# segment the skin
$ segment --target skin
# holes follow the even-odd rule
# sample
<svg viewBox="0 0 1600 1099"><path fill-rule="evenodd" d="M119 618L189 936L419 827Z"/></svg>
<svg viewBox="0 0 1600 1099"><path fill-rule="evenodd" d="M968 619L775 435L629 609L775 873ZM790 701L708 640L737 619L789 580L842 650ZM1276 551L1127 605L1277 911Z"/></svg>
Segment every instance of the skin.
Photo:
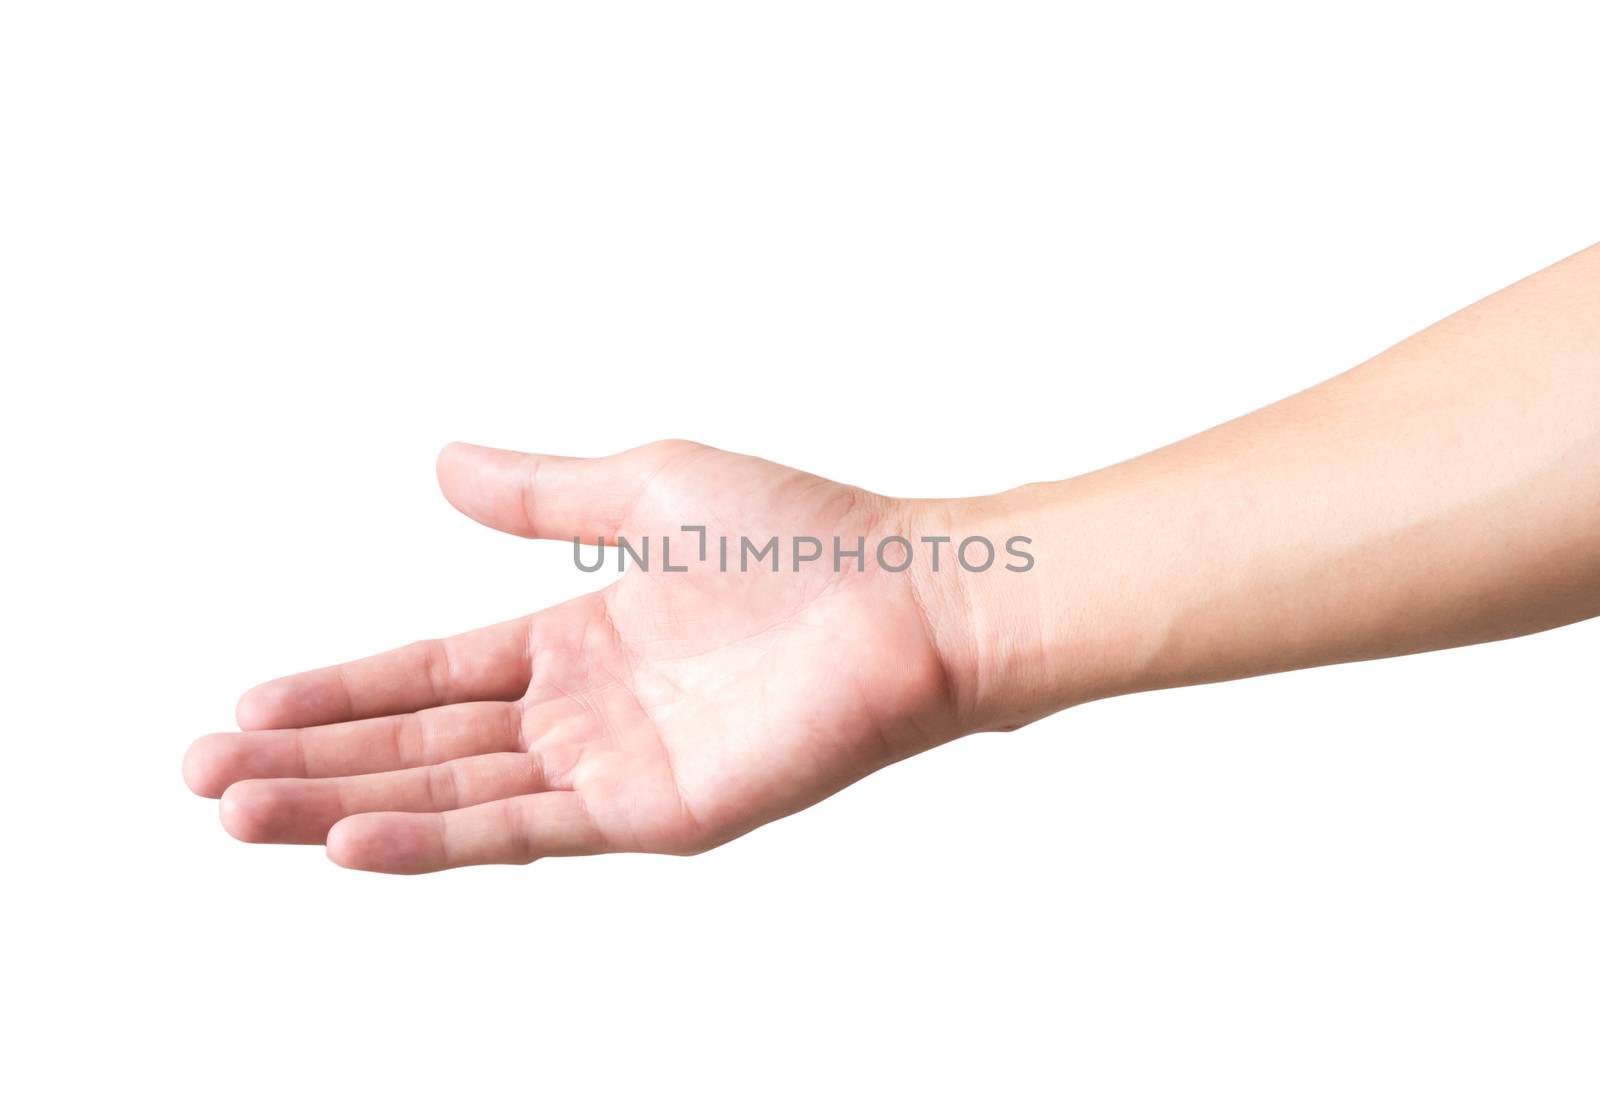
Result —
<svg viewBox="0 0 1600 1099"><path fill-rule="evenodd" d="M242 696L236 732L201 737L183 762L189 787L220 802L224 827L246 842L321 843L340 866L397 873L615 851L696 853L814 803L881 767L972 732L1015 728L1056 710L1111 695L1485 641L1541 630L1600 613L1600 245L1510 287L1325 384L1160 451L1083 476L969 500L897 500L693 442L665 441L597 460L535 455L453 444L439 455L438 480L448 500L472 519L519 536L562 540L672 537L675 572L633 569L594 594L495 626L265 683ZM834 572L828 562L724 572L714 567L718 534L732 538L807 535L869 546L865 568ZM998 546L1017 533L1031 537L1032 570L963 571L946 545L935 571L922 535L985 536ZM897 533L920 547L905 572L880 568L870 548ZM683 523L708 525L712 560L700 563Z"/></svg>

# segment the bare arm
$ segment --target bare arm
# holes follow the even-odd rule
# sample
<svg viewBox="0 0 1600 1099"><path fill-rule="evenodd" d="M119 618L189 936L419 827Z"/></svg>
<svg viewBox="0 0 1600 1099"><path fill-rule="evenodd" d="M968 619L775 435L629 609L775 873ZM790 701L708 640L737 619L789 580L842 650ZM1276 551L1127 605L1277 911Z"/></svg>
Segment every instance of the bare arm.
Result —
<svg viewBox="0 0 1600 1099"><path fill-rule="evenodd" d="M978 527L1040 531L1040 566L1021 578L956 573L953 587L930 594L952 617L967 612L973 625L948 633L964 697L985 723L1011 723L1094 697L1480 642L1541 630L1600 614L1600 246L1594 246L1472 306L1322 385L1164 449L1072 480L1024 487L988 500L949 502L952 511Z"/></svg>

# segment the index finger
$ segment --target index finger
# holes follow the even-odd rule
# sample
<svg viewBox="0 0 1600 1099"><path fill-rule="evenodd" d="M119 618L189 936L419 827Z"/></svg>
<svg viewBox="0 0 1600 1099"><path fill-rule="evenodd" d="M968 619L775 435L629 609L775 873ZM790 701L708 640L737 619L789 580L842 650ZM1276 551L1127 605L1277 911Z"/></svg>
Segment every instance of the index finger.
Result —
<svg viewBox="0 0 1600 1099"><path fill-rule="evenodd" d="M256 686L242 695L235 714L241 730L300 728L410 712L466 701L513 701L526 692L531 675L530 620L527 616L451 637L418 642L363 659L288 676Z"/></svg>

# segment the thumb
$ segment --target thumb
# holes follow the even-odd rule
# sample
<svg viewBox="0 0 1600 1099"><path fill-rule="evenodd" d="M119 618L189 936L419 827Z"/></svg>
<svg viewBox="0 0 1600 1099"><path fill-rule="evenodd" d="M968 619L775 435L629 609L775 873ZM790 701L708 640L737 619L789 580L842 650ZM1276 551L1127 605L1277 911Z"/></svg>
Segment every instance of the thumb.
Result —
<svg viewBox="0 0 1600 1099"><path fill-rule="evenodd" d="M577 538L591 544L601 537L616 538L650 472L662 463L650 454L663 444L642 447L604 458L578 458L516 452L455 442L442 449L437 461L437 479L446 498L458 510L482 524L523 537L563 540Z"/></svg>

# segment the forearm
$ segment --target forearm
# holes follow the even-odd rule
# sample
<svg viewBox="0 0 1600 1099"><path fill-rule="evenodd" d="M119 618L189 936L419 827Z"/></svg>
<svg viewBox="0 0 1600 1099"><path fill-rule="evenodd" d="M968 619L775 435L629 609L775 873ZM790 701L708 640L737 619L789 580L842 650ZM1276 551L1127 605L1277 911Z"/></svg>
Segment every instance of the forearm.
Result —
<svg viewBox="0 0 1600 1099"><path fill-rule="evenodd" d="M1459 645L1527 633L1600 614L1600 251L1597 246L1507 289L1325 384L1160 451L1065 482L1026 486L999 497L944 504L957 527L1032 537L1037 564L1028 572L951 573L927 597L947 625L940 627L960 705L980 727L1005 727L1095 697Z"/></svg>

